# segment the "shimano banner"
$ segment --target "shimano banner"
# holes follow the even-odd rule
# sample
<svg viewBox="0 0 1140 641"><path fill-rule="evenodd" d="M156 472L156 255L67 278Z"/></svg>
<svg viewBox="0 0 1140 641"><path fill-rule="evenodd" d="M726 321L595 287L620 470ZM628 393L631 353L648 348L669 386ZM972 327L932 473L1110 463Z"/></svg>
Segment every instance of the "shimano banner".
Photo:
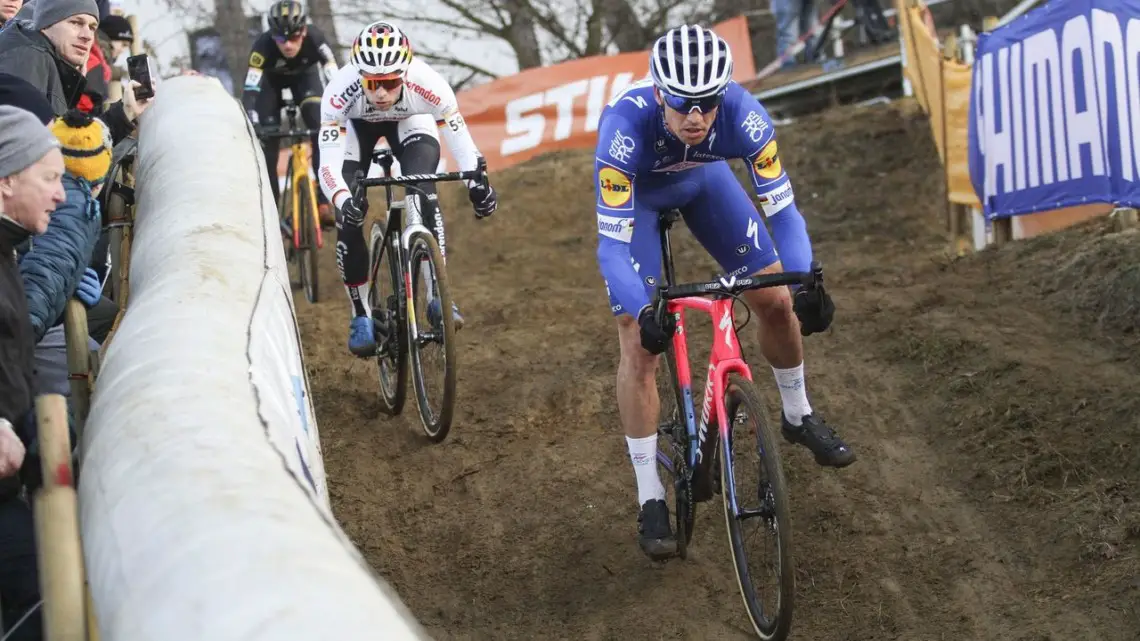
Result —
<svg viewBox="0 0 1140 641"><path fill-rule="evenodd" d="M969 125L969 159L971 179L989 220L1095 202L1113 203L1131 207L1140 206L1140 150L1140 124L1140 0L1050 0L1047 4L980 38L974 70Z"/></svg>

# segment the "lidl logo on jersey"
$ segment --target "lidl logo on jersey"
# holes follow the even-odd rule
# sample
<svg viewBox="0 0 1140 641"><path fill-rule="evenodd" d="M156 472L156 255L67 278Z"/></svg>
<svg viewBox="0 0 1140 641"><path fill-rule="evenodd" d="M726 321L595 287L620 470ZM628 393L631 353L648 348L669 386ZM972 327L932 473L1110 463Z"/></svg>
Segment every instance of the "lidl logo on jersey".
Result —
<svg viewBox="0 0 1140 641"><path fill-rule="evenodd" d="M981 38L974 68L970 109L969 159L971 179L988 218L1010 216L1092 202L1106 202L1132 206L1140 204L1140 86L1140 0L1067 0L1039 8Z"/></svg>
<svg viewBox="0 0 1140 641"><path fill-rule="evenodd" d="M782 171L782 167L778 155L778 149L776 141L772 140L762 149L753 162L753 170L758 177L764 180L773 180L780 177Z"/></svg>
<svg viewBox="0 0 1140 641"><path fill-rule="evenodd" d="M634 218L621 218L608 216L598 213L597 216L599 234L619 241L628 243L632 241L634 222Z"/></svg>
<svg viewBox="0 0 1140 641"><path fill-rule="evenodd" d="M633 185L629 175L613 167L605 166L598 171L598 191L601 201L601 206L609 209L628 210L633 209L632 197Z"/></svg>

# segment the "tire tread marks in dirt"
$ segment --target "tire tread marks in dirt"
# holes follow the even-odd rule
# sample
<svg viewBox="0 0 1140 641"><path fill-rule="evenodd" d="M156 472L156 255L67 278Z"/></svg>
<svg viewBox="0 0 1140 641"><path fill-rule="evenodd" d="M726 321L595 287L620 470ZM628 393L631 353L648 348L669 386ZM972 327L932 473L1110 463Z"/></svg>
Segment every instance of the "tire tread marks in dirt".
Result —
<svg viewBox="0 0 1140 641"><path fill-rule="evenodd" d="M781 150L838 308L833 330L806 340L808 382L813 404L859 451L860 463L841 471L818 468L803 448L782 448L791 497L797 579L795 638L817 641L1068 640L1134 641L1140 626L1140 399L1135 313L1140 281L1128 268L1140 264L1136 235L1112 234L1096 224L954 261L943 256L943 183L928 124L910 101L888 106L840 109L781 129ZM455 429L444 444L429 445L409 412L395 419L380 414L374 364L347 355L347 303L340 296L298 308L335 513L370 563L386 577L437 639L748 639L750 631L737 593L719 504L701 512L687 561L652 565L637 550L635 488L613 398L618 347L596 260L591 153L561 151L494 175L502 206L493 218L476 223L463 191L444 186L441 201L454 246L448 261L454 295L468 322L457 343L460 364ZM716 266L680 227L674 241L679 278L705 278ZM771 409L779 406L774 384L755 343L755 320L742 335L760 392ZM692 357L701 372L710 329L694 317ZM322 255L322 270L334 273L331 248Z"/></svg>

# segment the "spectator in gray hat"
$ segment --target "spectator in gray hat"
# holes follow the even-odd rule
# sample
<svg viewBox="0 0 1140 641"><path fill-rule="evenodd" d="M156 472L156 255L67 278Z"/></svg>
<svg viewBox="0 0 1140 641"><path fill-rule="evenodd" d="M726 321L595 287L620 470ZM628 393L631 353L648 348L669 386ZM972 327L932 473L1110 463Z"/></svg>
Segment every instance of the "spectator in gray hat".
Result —
<svg viewBox="0 0 1140 641"><path fill-rule="evenodd" d="M65 169L59 141L32 113L13 106L0 106L0 604L4 627L11 640L29 641L42 639L42 618L36 611L17 628L15 623L39 602L39 594L34 531L31 509L19 497L21 484L19 476L34 457L27 455L27 446L35 436L28 429L35 393L34 349L35 341L25 293L15 259L15 247L28 237L46 230L52 213L65 198L61 178Z"/></svg>
<svg viewBox="0 0 1140 641"><path fill-rule="evenodd" d="M44 92L56 115L60 116L77 105L86 87L86 63L95 41L99 10L95 0L34 0L33 18L30 22L13 19L14 24L0 32L0 71L21 77ZM99 116L110 128L113 141L117 142L130 134L138 117L151 102L135 100L133 91L125 91L123 101L110 104Z"/></svg>
<svg viewBox="0 0 1140 641"><path fill-rule="evenodd" d="M51 214L65 198L61 182L64 169L60 140L30 112L14 106L0 106L0 216L15 223L32 234L39 234L46 230Z"/></svg>

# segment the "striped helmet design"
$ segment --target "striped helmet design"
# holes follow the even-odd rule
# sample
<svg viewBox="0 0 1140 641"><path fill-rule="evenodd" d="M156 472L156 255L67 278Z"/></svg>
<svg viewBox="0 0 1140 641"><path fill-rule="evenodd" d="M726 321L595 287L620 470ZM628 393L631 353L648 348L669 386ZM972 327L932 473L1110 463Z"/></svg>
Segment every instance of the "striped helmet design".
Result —
<svg viewBox="0 0 1140 641"><path fill-rule="evenodd" d="M724 90L731 80L733 69L732 57L727 43L712 31L696 25L683 25L670 30L655 42L650 53L650 73L655 86L661 91L682 98L703 98L715 95Z"/></svg>
<svg viewBox="0 0 1140 641"><path fill-rule="evenodd" d="M385 75L402 76L408 70L413 58L413 51L409 40L396 26L389 22L379 21L366 26L358 35L352 44L351 62L364 75Z"/></svg>
<svg viewBox="0 0 1140 641"><path fill-rule="evenodd" d="M276 36L287 37L297 34L306 26L307 14L302 3L295 0L280 0L272 5L267 13L267 20L271 34Z"/></svg>

